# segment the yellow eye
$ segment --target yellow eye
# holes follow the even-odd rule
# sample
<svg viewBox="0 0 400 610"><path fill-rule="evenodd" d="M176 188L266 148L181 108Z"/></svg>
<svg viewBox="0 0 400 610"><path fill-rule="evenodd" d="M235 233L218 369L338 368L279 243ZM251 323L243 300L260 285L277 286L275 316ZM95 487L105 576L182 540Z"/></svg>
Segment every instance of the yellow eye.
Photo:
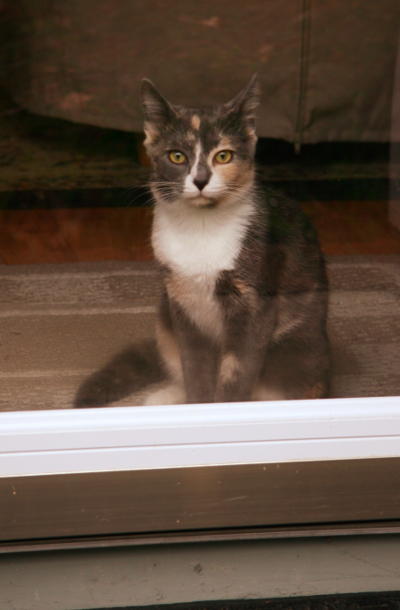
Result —
<svg viewBox="0 0 400 610"><path fill-rule="evenodd" d="M231 151L227 150L222 150L217 153L214 157L214 161L219 164L225 164L229 163L232 159L233 158L233 154Z"/></svg>
<svg viewBox="0 0 400 610"><path fill-rule="evenodd" d="M171 162L175 164L183 164L185 163L187 159L185 154L179 151L171 151L168 153L168 157Z"/></svg>

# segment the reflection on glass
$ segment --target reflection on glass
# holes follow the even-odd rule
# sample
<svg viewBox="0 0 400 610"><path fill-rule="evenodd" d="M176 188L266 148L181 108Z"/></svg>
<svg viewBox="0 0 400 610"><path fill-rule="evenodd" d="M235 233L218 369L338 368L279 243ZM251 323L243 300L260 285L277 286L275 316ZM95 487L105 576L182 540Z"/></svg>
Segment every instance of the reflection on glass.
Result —
<svg viewBox="0 0 400 610"><path fill-rule="evenodd" d="M278 0L268 0L245 12L241 5L213 7L209 16L198 6L176 20L168 9L141 11L134 3L110 4L108 11L94 11L89 0L74 11L69 3L57 4L43 15L40 3L26 11L4 10L0 21L2 74L0 108L1 241L0 246L2 291L0 356L2 364L0 410L39 409L264 399L399 395L400 383L398 371L400 218L399 161L400 117L399 5L393 0L378 4L361 2L289 4L285 12ZM147 155L139 141L144 117ZM139 96L140 81L148 73L158 88L146 81ZM156 203L154 218L150 205L149 184ZM254 165L255 134L259 137Z"/></svg>

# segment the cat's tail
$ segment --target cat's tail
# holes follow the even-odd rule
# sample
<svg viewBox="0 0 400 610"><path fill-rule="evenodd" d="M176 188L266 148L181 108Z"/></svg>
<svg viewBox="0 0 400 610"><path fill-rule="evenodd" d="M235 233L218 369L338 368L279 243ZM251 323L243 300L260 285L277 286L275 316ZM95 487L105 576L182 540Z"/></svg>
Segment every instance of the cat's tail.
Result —
<svg viewBox="0 0 400 610"><path fill-rule="evenodd" d="M82 384L77 392L74 403L75 408L101 407L141 391L147 387L165 380L167 376L164 370L154 339L148 339L127 348L116 356L101 369L89 376Z"/></svg>

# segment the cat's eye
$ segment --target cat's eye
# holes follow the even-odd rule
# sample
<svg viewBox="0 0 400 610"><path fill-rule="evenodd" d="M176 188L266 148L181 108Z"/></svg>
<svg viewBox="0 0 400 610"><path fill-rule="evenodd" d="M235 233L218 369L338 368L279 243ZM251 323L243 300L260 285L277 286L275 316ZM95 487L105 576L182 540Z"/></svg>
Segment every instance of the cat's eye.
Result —
<svg viewBox="0 0 400 610"><path fill-rule="evenodd" d="M171 151L168 153L168 157L171 162L175 164L183 164L186 162L187 158L185 154L180 151L175 150L177 151Z"/></svg>
<svg viewBox="0 0 400 610"><path fill-rule="evenodd" d="M233 155L232 151L226 150L222 150L217 153L214 157L214 161L219 164L225 164L229 163L232 159Z"/></svg>

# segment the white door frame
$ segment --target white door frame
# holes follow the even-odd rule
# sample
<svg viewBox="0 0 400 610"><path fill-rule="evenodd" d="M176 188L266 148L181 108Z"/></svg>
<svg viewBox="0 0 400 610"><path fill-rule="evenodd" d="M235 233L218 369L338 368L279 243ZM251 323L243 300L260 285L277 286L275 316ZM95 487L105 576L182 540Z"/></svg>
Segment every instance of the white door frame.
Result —
<svg viewBox="0 0 400 610"><path fill-rule="evenodd" d="M400 397L336 399L147 407L126 407L71 410L8 412L0 414L0 477L8 477L193 467L205 466L382 458L400 457Z"/></svg>

